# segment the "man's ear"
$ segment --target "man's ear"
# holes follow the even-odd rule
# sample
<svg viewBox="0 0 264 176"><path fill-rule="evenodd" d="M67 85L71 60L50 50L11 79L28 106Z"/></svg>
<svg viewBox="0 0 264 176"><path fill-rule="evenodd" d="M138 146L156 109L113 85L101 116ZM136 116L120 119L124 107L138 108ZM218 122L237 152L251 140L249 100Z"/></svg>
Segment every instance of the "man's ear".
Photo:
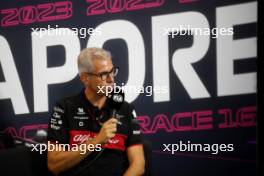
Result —
<svg viewBox="0 0 264 176"><path fill-rule="evenodd" d="M83 84L85 84L88 78L84 73L81 73L80 75L80 79Z"/></svg>

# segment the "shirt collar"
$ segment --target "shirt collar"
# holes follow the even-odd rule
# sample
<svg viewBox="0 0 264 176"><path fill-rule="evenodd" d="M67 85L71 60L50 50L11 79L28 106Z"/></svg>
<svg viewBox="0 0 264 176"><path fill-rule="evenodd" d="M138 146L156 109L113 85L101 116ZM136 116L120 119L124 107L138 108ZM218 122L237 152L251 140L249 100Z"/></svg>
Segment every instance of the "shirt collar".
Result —
<svg viewBox="0 0 264 176"><path fill-rule="evenodd" d="M85 89L83 88L79 95L80 95L80 97L86 108L91 108L96 109L100 110L99 109L98 107L93 105L87 98L85 94ZM100 111L108 110L110 108L109 105L109 99L107 98L105 103L103 107L102 107Z"/></svg>

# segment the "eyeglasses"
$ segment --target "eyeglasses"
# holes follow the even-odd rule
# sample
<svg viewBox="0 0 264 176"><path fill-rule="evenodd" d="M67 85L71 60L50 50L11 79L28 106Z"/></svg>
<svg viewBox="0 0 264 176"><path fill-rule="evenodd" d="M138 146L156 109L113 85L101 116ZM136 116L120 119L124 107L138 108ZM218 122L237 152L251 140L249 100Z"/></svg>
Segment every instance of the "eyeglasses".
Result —
<svg viewBox="0 0 264 176"><path fill-rule="evenodd" d="M86 74L99 77L99 79L100 77L102 81L106 80L109 76L114 77L118 74L119 68L120 67L114 67L108 72L102 72L97 74L93 73L86 73Z"/></svg>

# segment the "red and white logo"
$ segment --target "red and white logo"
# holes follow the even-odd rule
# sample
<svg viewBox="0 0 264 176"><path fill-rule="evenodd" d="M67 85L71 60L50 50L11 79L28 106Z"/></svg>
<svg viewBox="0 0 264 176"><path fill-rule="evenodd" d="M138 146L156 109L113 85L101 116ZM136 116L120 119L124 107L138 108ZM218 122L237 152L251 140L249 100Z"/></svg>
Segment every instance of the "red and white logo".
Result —
<svg viewBox="0 0 264 176"><path fill-rule="evenodd" d="M96 133L89 131L85 131L71 130L70 133L70 145L74 144L78 144L83 143L88 140L90 140L96 137L97 133ZM112 138L107 142L107 143L102 146L103 148L114 149L118 150L125 151L126 147L125 146L125 141L127 137L126 135L118 134L117 134Z"/></svg>

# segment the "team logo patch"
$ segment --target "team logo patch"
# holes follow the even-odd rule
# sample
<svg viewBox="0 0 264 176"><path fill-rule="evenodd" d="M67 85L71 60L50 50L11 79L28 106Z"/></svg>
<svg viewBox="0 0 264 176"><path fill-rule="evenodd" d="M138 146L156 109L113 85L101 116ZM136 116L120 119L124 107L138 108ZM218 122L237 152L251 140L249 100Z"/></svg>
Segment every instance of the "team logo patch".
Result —
<svg viewBox="0 0 264 176"><path fill-rule="evenodd" d="M85 113L83 108L79 107L78 106L77 113L79 115L84 115Z"/></svg>
<svg viewBox="0 0 264 176"><path fill-rule="evenodd" d="M91 131L75 130L71 130L70 133L70 144L79 144L85 142L85 141L94 139L96 137L97 133ZM127 137L126 135L121 134L117 134L112 138L105 144L101 147L105 148L118 150L125 151L126 147L125 146L125 141Z"/></svg>

